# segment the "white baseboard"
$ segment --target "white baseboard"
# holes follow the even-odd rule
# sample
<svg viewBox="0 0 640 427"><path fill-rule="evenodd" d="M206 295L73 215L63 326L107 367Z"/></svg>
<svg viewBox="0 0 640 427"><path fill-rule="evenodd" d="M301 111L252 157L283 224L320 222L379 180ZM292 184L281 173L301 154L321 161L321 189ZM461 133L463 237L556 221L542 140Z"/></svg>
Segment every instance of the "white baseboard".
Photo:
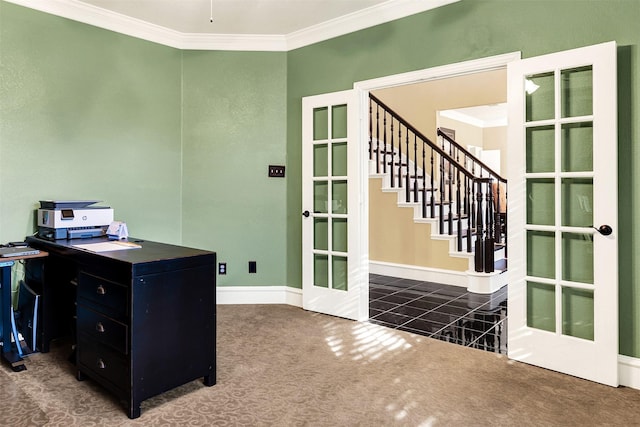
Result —
<svg viewBox="0 0 640 427"><path fill-rule="evenodd" d="M640 390L640 359L622 355L618 355L618 376L620 385Z"/></svg>
<svg viewBox="0 0 640 427"><path fill-rule="evenodd" d="M468 279L468 290L473 293L484 294L491 294L507 285L507 276L506 272L481 273L473 271L468 271L466 272Z"/></svg>
<svg viewBox="0 0 640 427"><path fill-rule="evenodd" d="M217 304L286 304L299 307L302 307L302 290L295 288L284 286L223 286L217 288L216 297L217 295Z"/></svg>
<svg viewBox="0 0 640 427"><path fill-rule="evenodd" d="M426 267L390 263L378 261L370 261L369 272L373 274L377 274L414 280L426 281L468 288L468 278L466 273Z"/></svg>

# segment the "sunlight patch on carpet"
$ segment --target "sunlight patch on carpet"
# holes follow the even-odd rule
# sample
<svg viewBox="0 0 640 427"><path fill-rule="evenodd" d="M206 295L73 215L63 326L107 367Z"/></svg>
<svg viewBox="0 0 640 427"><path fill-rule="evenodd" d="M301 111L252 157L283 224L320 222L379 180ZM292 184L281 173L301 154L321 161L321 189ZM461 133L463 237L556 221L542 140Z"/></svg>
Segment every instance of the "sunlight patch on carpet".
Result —
<svg viewBox="0 0 640 427"><path fill-rule="evenodd" d="M348 340L350 348L345 348L344 341L340 336L340 331L332 331L332 324L324 325L328 329L325 341L334 354L338 357L348 355L353 361L373 361L385 355L405 351L413 347L400 333L389 329L362 322L356 322L351 330L352 336Z"/></svg>

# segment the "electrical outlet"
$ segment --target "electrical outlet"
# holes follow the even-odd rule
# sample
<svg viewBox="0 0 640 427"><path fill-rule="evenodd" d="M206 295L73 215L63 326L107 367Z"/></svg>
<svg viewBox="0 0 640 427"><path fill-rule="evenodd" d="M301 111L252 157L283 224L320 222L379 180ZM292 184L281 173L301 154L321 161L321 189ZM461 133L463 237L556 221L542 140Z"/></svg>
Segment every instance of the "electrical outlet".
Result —
<svg viewBox="0 0 640 427"><path fill-rule="evenodd" d="M255 261L249 261L249 273L257 273L257 262Z"/></svg>
<svg viewBox="0 0 640 427"><path fill-rule="evenodd" d="M269 165L268 176L271 177L285 177L285 166L283 166Z"/></svg>
<svg viewBox="0 0 640 427"><path fill-rule="evenodd" d="M225 262L220 262L218 265L218 271L219 275L226 275L227 271L227 266Z"/></svg>

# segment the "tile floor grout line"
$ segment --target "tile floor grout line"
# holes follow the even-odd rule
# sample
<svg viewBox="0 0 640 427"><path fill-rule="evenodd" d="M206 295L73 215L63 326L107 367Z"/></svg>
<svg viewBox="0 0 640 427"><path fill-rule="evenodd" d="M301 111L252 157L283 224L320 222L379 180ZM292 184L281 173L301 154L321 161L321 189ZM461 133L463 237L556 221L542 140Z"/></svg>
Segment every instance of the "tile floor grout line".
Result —
<svg viewBox="0 0 640 427"><path fill-rule="evenodd" d="M392 308L382 309L370 308L380 312L370 318L370 322L394 329L398 329L432 338L450 342L455 344L471 346L476 344L493 330L506 325L506 307L497 306L498 312L493 314L501 318L497 323L489 322L483 319L470 319L469 315L477 314L483 311L481 307L486 307L491 301L486 301L464 313L441 327L434 332L413 328L407 325L413 321L421 319L433 325L441 324L440 322L423 319L430 313L439 313L443 315L454 316L454 314L440 311L443 307L457 308L464 311L465 307L450 303L470 297L470 293L466 292L457 296L451 295L452 299L426 310L416 317L393 311L401 307L413 308L418 311L422 311L421 307L414 307L410 304L429 295L437 294L441 290L446 290L449 286L428 282L419 282L413 281L404 288L392 285L406 279L397 279L383 283L370 283L370 290L379 291L380 297L371 299L369 303L377 301L389 304ZM456 337L451 340L446 338L447 329L457 328L456 323L463 319L468 321L479 322L491 327L485 331L468 328L469 331L473 331L479 335L468 344L464 344L464 340L457 336L454 330L450 332ZM402 302L385 301L384 298L394 295L406 294L407 290L411 294L415 293L419 296L406 299L402 297ZM401 323L390 323L383 320L385 314L396 316ZM423 290L419 287L425 287L426 283L438 289ZM502 353L502 345L494 347ZM439 295L446 298L448 295ZM499 342L503 341L498 337Z"/></svg>

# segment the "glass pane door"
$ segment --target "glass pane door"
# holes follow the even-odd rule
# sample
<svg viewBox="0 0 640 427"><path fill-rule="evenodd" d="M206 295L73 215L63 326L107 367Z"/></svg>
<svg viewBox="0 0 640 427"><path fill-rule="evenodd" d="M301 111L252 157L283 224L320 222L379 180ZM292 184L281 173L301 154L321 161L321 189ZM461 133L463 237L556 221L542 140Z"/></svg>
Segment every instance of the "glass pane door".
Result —
<svg viewBox="0 0 640 427"><path fill-rule="evenodd" d="M313 248L314 260L314 286L344 291L348 291L347 268L348 205L347 148L347 104L317 107L313 111L313 201L314 244Z"/></svg>
<svg viewBox="0 0 640 427"><path fill-rule="evenodd" d="M527 320L527 326L587 340L594 339L594 311L593 298L595 286L593 278L593 188L593 71L591 65L524 76L526 155L526 184Z"/></svg>
<svg viewBox="0 0 640 427"><path fill-rule="evenodd" d="M305 309L358 320L366 319L368 315L368 304L367 297L368 279L358 266L358 241L361 212L357 207L360 201L358 164L362 161L358 143L357 97L355 91L347 91L303 98L303 217L302 221L303 237L303 305Z"/></svg>
<svg viewBox="0 0 640 427"><path fill-rule="evenodd" d="M613 42L516 61L508 65L509 139L509 291L508 348L510 358L610 385L617 385L618 330L617 182L616 45Z"/></svg>

